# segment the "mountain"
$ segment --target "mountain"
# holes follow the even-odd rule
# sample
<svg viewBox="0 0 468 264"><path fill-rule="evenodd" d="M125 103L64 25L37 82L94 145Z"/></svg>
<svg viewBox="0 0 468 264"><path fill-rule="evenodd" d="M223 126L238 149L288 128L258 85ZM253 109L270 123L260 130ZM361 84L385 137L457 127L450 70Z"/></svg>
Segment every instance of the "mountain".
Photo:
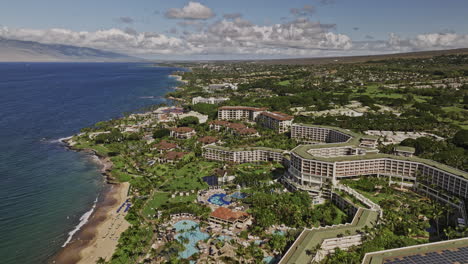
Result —
<svg viewBox="0 0 468 264"><path fill-rule="evenodd" d="M439 50L427 51L422 51L405 53L383 54L378 55L356 56L329 57L309 58L299 58L277 59L265 60L249 61L253 63L276 64L301 65L329 64L342 63L359 63L368 62L389 60L396 59L417 59L428 58L436 56L449 55L458 55L462 54L464 55L468 54L468 48L462 48L460 49Z"/></svg>
<svg viewBox="0 0 468 264"><path fill-rule="evenodd" d="M143 59L122 54L95 49L66 45L46 44L30 41L24 41L0 38L0 62L132 62L143 61Z"/></svg>

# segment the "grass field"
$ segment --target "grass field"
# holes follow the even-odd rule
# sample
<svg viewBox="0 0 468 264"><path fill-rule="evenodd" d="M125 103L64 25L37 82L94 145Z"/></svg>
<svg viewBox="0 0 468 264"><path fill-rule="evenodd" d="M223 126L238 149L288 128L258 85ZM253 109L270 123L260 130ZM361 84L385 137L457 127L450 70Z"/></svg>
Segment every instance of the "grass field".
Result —
<svg viewBox="0 0 468 264"><path fill-rule="evenodd" d="M148 201L145 205L143 209L143 215L148 218L148 215L154 215L158 209L159 210L163 205L169 205L174 203L193 202L196 198L196 194L191 194L188 196L183 196L177 195L176 197L172 198L170 193L157 192L153 194L153 195Z"/></svg>
<svg viewBox="0 0 468 264"><path fill-rule="evenodd" d="M208 187L208 185L202 181L201 177L209 176L213 174L213 170L219 165L213 162L200 162L196 163L190 163L179 169L174 171L168 171L168 179L164 185L160 188L165 191L185 191L197 189L203 189Z"/></svg>

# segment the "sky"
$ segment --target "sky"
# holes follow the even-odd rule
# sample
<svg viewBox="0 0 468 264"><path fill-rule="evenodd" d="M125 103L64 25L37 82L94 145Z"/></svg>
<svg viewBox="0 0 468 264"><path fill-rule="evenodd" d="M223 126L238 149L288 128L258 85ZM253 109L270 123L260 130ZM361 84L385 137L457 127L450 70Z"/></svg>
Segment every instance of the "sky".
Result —
<svg viewBox="0 0 468 264"><path fill-rule="evenodd" d="M33 41L49 44L63 44L94 48L123 53L149 59L244 59L365 55L468 47L468 0L462 0L322 0L170 0L44 0L18 0L12 1L0 0L0 37L11 39Z"/></svg>

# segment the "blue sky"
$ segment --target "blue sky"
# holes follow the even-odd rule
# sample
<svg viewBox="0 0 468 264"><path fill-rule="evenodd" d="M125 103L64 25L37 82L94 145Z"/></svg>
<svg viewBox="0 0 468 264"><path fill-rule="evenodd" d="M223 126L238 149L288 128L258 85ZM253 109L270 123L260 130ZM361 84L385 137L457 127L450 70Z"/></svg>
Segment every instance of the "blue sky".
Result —
<svg viewBox="0 0 468 264"><path fill-rule="evenodd" d="M268 0L220 0L190 1L134 0L74 0L56 0L38 1L14 0L3 4L0 10L0 36L17 39L38 41L46 43L75 44L155 58L185 57L208 58L228 55L232 57L294 57L371 54L464 47L468 46L468 1L464 0L405 0L382 1L378 0ZM224 19L223 14L239 13L241 17ZM119 41L117 47L109 42ZM58 33L50 29L62 29ZM70 34L70 43L65 34Z"/></svg>

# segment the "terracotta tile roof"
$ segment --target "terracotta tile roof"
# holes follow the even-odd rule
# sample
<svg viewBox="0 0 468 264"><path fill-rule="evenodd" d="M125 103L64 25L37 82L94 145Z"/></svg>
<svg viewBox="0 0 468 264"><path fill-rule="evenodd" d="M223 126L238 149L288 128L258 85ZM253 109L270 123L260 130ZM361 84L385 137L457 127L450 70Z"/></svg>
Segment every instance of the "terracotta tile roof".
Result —
<svg viewBox="0 0 468 264"><path fill-rule="evenodd" d="M213 217L220 219L226 220L227 221L231 221L233 222L239 219L244 219L250 216L248 214L244 212L236 212L224 207L220 207L218 208L212 212L210 216Z"/></svg>
<svg viewBox="0 0 468 264"><path fill-rule="evenodd" d="M167 152L164 156L165 159L170 160L175 160L183 158L183 157L189 153L185 152L180 152L174 151L171 151Z"/></svg>
<svg viewBox="0 0 468 264"><path fill-rule="evenodd" d="M280 112L263 112L260 114L277 120L283 121L290 120L294 119L292 118L294 117Z"/></svg>
<svg viewBox="0 0 468 264"><path fill-rule="evenodd" d="M166 150L173 149L177 147L177 144L169 142L165 140L162 140L162 141L154 145L156 149L162 150Z"/></svg>
<svg viewBox="0 0 468 264"><path fill-rule="evenodd" d="M176 128L172 128L172 131L179 133L188 133L194 131L194 129L189 127L178 127Z"/></svg>
<svg viewBox="0 0 468 264"><path fill-rule="evenodd" d="M238 106L223 106L217 109L222 110L242 110L259 111L263 111L267 109L268 108L258 108L254 107Z"/></svg>
<svg viewBox="0 0 468 264"><path fill-rule="evenodd" d="M243 124L239 123L230 123L226 126L232 129L243 129L247 127Z"/></svg>
<svg viewBox="0 0 468 264"><path fill-rule="evenodd" d="M225 126L229 124L230 124L230 122L221 120L213 120L215 121L211 121L210 124L217 125Z"/></svg>
<svg viewBox="0 0 468 264"><path fill-rule="evenodd" d="M256 134L257 132L257 130L253 128L243 128L239 129L236 129L236 132L243 135Z"/></svg>
<svg viewBox="0 0 468 264"><path fill-rule="evenodd" d="M198 141L205 144L209 144L217 142L219 140L215 137L211 136L204 136L206 137L199 138Z"/></svg>

